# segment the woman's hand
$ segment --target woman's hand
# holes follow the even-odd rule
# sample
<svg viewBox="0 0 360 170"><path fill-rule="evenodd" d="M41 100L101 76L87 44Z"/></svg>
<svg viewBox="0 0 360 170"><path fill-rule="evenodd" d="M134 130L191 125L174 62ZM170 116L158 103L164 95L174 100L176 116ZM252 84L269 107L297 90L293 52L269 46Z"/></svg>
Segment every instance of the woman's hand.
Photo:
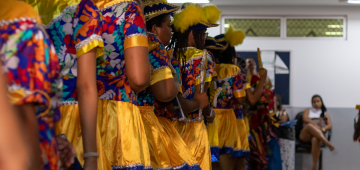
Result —
<svg viewBox="0 0 360 170"><path fill-rule="evenodd" d="M267 74L267 70L263 68L260 68L259 71L260 79L264 81L266 80Z"/></svg>
<svg viewBox="0 0 360 170"><path fill-rule="evenodd" d="M70 142L67 141L69 140L57 136L56 138L58 145L58 150L61 162L67 167L70 167L73 163L74 165L74 161L76 153L75 149Z"/></svg>
<svg viewBox="0 0 360 170"><path fill-rule="evenodd" d="M213 123L215 117L213 116L205 116L206 119L208 123Z"/></svg>
<svg viewBox="0 0 360 170"><path fill-rule="evenodd" d="M205 108L205 107L209 105L209 103L207 93L198 93L194 95L194 99L197 101L199 105L199 109Z"/></svg>

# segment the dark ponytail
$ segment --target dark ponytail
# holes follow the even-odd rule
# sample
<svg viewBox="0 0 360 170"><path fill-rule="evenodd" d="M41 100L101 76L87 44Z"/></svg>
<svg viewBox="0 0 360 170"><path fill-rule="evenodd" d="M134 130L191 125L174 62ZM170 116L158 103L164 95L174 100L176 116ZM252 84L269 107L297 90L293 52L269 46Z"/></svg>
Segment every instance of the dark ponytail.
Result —
<svg viewBox="0 0 360 170"><path fill-rule="evenodd" d="M320 95L314 95L312 98L311 103L312 103L314 98L319 97L321 101L322 105L321 108L322 112L320 116L322 118L326 117L325 116L325 113L327 110L323 101Z"/></svg>

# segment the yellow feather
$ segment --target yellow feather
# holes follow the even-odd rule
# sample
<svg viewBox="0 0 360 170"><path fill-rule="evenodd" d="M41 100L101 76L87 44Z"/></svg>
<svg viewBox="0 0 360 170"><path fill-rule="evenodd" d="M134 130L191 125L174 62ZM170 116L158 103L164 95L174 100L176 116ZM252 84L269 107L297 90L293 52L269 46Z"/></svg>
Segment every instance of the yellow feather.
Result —
<svg viewBox="0 0 360 170"><path fill-rule="evenodd" d="M231 47L232 46L233 47L237 45L242 44L243 41L245 37L245 33L244 32L240 30L234 31L232 26L230 26L230 27L227 32L226 32L224 36L225 36L225 41L229 43Z"/></svg>
<svg viewBox="0 0 360 170"><path fill-rule="evenodd" d="M221 12L215 5L209 5L204 7L205 13L206 19L207 17L208 22L213 24L217 22L219 20Z"/></svg>
<svg viewBox="0 0 360 170"><path fill-rule="evenodd" d="M195 25L201 22L206 22L207 20L205 16L203 8L195 6L194 4L190 4L184 9L178 13L174 15L174 26L176 30L180 30L183 33L191 26Z"/></svg>

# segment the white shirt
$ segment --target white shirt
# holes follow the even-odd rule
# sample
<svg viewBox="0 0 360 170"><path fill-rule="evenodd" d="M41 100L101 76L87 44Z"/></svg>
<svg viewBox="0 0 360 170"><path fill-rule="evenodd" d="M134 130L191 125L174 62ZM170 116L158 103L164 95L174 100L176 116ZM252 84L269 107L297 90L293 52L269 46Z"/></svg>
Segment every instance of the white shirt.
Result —
<svg viewBox="0 0 360 170"><path fill-rule="evenodd" d="M316 118L320 118L320 116L322 112L322 110L320 109L316 109L312 108L310 109L309 110L309 118L311 119Z"/></svg>

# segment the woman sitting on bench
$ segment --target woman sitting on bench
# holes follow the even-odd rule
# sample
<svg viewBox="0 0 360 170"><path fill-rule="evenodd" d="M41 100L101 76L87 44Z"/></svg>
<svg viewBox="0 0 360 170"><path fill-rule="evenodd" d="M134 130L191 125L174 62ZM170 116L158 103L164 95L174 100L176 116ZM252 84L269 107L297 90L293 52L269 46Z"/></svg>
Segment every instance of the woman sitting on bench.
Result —
<svg viewBox="0 0 360 170"><path fill-rule="evenodd" d="M332 128L332 124L331 122L330 115L326 112L326 108L323 102L321 97L318 95L314 95L312 98L312 104L313 108L304 110L303 119L304 125L299 137L299 139L303 142L311 142L312 144L311 152L313 157L313 163L312 170L316 170L317 164L321 150L321 144L322 142L328 146L331 152L332 151L336 148L326 139L324 133Z"/></svg>

